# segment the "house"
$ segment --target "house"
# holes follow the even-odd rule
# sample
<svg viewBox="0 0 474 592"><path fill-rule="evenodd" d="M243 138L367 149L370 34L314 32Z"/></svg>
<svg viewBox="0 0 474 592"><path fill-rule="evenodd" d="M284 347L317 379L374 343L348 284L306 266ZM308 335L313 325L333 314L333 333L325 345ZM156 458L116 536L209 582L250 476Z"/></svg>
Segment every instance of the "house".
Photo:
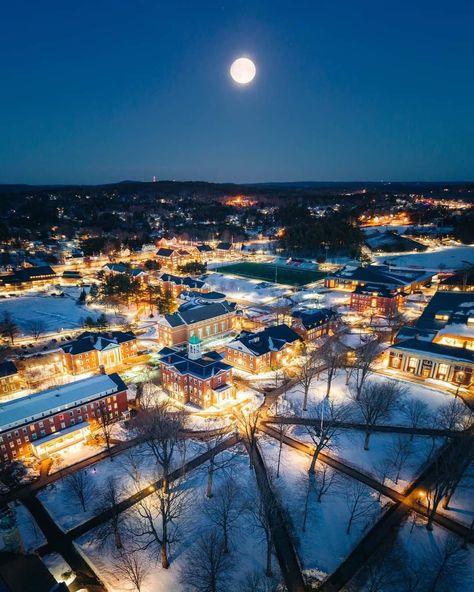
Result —
<svg viewBox="0 0 474 592"><path fill-rule="evenodd" d="M90 432L90 426L104 413L110 420L128 416L127 387L119 375L114 373L109 375L101 374L10 401L0 405L0 461L6 461L33 455L42 458L47 458L53 453L72 445L82 442Z"/></svg>
<svg viewBox="0 0 474 592"><path fill-rule="evenodd" d="M163 273L160 277L160 283L163 287L171 289L171 290L176 297L180 295L184 291L191 290L201 292L205 292L209 290L209 288L204 281L187 276L183 277L167 273Z"/></svg>
<svg viewBox="0 0 474 592"><path fill-rule="evenodd" d="M389 288L380 284L366 284L364 285L358 285L351 294L350 303L350 307L358 312L384 315L396 313L405 300L406 296L405 292Z"/></svg>
<svg viewBox="0 0 474 592"><path fill-rule="evenodd" d="M389 266L379 265L370 265L365 267L359 267L347 266L327 276L324 281L327 288L338 289L348 289L352 291L360 285L375 284L392 290L396 290L410 293L414 290L427 283L431 280L433 273L416 270L397 270L393 271Z"/></svg>
<svg viewBox="0 0 474 592"><path fill-rule="evenodd" d="M122 263L106 263L103 267L104 272L111 274L125 274L137 279L144 281L148 278L148 273L142 269L138 268L133 268L126 264Z"/></svg>
<svg viewBox="0 0 474 592"><path fill-rule="evenodd" d="M187 343L191 336L195 335L203 340L220 337L230 333L234 327L234 319L236 315L236 305L227 301L210 303L193 301L182 304L174 314L165 314L158 322L158 339L160 343L170 346Z"/></svg>
<svg viewBox="0 0 474 592"><path fill-rule="evenodd" d="M298 333L285 324L265 328L263 331L253 333L245 331L225 346L225 359L235 367L254 373L264 372L279 367L287 361L298 351L301 338Z"/></svg>
<svg viewBox="0 0 474 592"><path fill-rule="evenodd" d="M111 370L124 364L137 353L137 342L135 334L131 332L112 331L104 332L87 332L81 334L77 339L61 346L64 368L68 374L80 374L86 372L96 372L100 370Z"/></svg>
<svg viewBox="0 0 474 592"><path fill-rule="evenodd" d="M296 311L293 315L293 319L291 327L296 332L306 341L312 341L326 335L330 335L334 333L338 322L338 316L336 312L330 309L324 308L312 311Z"/></svg>
<svg viewBox="0 0 474 592"><path fill-rule="evenodd" d="M156 253L156 258L158 262L162 267L170 269L174 269L194 259L189 250L178 248L160 247Z"/></svg>
<svg viewBox="0 0 474 592"><path fill-rule="evenodd" d="M20 389L21 384L20 377L17 367L13 361L5 361L0 363L0 397L14 392Z"/></svg>
<svg viewBox="0 0 474 592"><path fill-rule="evenodd" d="M39 287L48 285L56 280L57 278L56 272L49 266L37 266L18 269L12 273L0 276L0 288L8 289L11 288L18 288Z"/></svg>
<svg viewBox="0 0 474 592"><path fill-rule="evenodd" d="M472 385L474 368L474 351L458 347L447 346L442 344L414 338L398 342L389 348L388 368L394 369L403 374L411 374L426 379L430 378L457 385L468 387Z"/></svg>
<svg viewBox="0 0 474 592"><path fill-rule="evenodd" d="M202 354L201 346L202 342L196 334L189 339L187 352L180 351L174 348L165 348L160 352L161 378L164 390L171 396L183 404L190 403L206 409L213 405L218 405L235 399L235 389L233 385L232 367L223 361L223 355L213 351Z"/></svg>

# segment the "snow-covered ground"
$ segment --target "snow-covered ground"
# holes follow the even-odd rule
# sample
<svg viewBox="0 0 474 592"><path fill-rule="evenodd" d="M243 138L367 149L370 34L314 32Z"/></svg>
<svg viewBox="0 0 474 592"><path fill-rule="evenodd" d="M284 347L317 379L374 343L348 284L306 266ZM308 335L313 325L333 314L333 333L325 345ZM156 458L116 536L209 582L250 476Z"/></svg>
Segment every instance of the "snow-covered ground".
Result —
<svg viewBox="0 0 474 592"><path fill-rule="evenodd" d="M468 549L462 549L462 541L435 524L432 532L428 531L425 526L425 521L418 518L409 517L398 531L393 546L381 550L379 557L379 569L372 571L372 579L356 589L362 592L385 589L374 585L377 580L382 587L386 583L388 589L392 592L405 592L409 590L435 590L441 592L460 592L474 589L474 552L472 544ZM445 549L447 545L457 550L446 560ZM437 575L437 583L433 585Z"/></svg>
<svg viewBox="0 0 474 592"><path fill-rule="evenodd" d="M145 487L160 477L160 471L153 456L145 445L138 445L115 456L113 461L105 459L84 470L94 491L87 503L85 513L81 508L76 497L68 491L67 480L63 479L55 482L41 491L38 496L58 525L66 531L91 518L97 510L97 497L103 490L108 479L112 477L116 479L120 492L120 497L124 499L133 493L133 479L130 473L131 468L130 453L134 456L138 464L142 478L142 485ZM205 446L202 442L195 440L187 440L185 445L179 447L175 453L174 468L205 451Z"/></svg>
<svg viewBox="0 0 474 592"><path fill-rule="evenodd" d="M25 552L34 552L37 548L45 543L46 539L43 533L28 509L22 503L16 503L10 506L16 516L16 521ZM4 546L4 542L2 537L0 534L0 550L2 550Z"/></svg>
<svg viewBox="0 0 474 592"><path fill-rule="evenodd" d="M364 432L351 430L341 430L330 452L331 455L358 469L371 474L381 482L383 473L389 466L389 473L386 478L385 485L402 492L419 474L432 453L442 444L442 439L438 438L434 441L429 437L419 436L415 437L410 442L410 436L402 434L374 433L370 436L369 450L364 450ZM292 435L297 439L312 445L311 437L305 426L293 426ZM405 462L400 463L400 472L397 484L395 482L398 470L394 464L400 446L408 446L409 451Z"/></svg>
<svg viewBox="0 0 474 592"><path fill-rule="evenodd" d="M288 292L288 288L282 288L270 283L259 280L245 279L234 276L227 276L217 273L212 273L206 278L206 282L214 290L224 293L230 300L245 301L259 304L266 303L273 299L281 296Z"/></svg>
<svg viewBox="0 0 474 592"><path fill-rule="evenodd" d="M388 377L377 374L373 374L367 380L384 381L396 380L406 387L406 392L405 399L399 407L393 414L388 423L395 425L408 425L409 422L404 411L407 401L415 399L423 401L427 404L431 412L435 414L438 409L452 400L452 395L446 393L436 389L434 384L432 389L430 387L412 383L395 378ZM330 397L335 401L339 403L345 403L349 402L349 387L346 383L346 371L340 370L333 381L331 388ZM308 399L308 413L315 411L326 394L326 377L324 372L319 379L314 381L311 387ZM301 412L303 397L302 389L298 386L295 386L283 395L295 412Z"/></svg>
<svg viewBox="0 0 474 592"><path fill-rule="evenodd" d="M442 247L421 253L410 253L391 256L383 255L375 257L377 263L384 263L389 262L399 267L421 267L431 271L448 270L456 270L466 266L466 261L470 262L474 262L474 246L457 246L453 247Z"/></svg>
<svg viewBox="0 0 474 592"><path fill-rule="evenodd" d="M354 522L348 535L346 532L350 515L347 493L355 482L338 475L332 487L318 504L316 493L310 492L306 530L303 532L304 511L307 486L307 473L310 463L310 456L283 445L279 478L276 477L279 443L274 439L264 437L258 441L268 470L273 474L272 483L279 495L282 505L288 510L302 565L305 570L315 570L328 574L334 571L360 539L365 531L373 525L382 512L382 508L388 502L383 497L379 503L377 493L363 485L362 502L365 509L364 515ZM328 469L328 475L332 473L332 469Z"/></svg>
<svg viewBox="0 0 474 592"><path fill-rule="evenodd" d="M464 474L457 487L453 496L450 501L448 509L439 508L439 511L457 521L465 524L470 527L474 519L474 463L471 463L469 467L465 470Z"/></svg>
<svg viewBox="0 0 474 592"><path fill-rule="evenodd" d="M47 295L47 293L33 293L15 298L4 299L0 300L0 316L8 310L24 335L30 335L32 322L40 322L44 328L44 333L55 332L53 331L76 329L82 327L83 321L88 315L95 318L101 313L98 309L85 305L78 305L77 300L81 289L69 287L63 289L64 297Z"/></svg>
<svg viewBox="0 0 474 592"><path fill-rule="evenodd" d="M166 570L162 569L155 556L151 556L151 570L142 588L142 592L181 592L185 590L180 581L180 574L188 563L189 553L193 551L200 536L204 534L213 526L208 515L218 498L219 487L223 482L225 474L222 470L215 475L214 490L214 497L210 499L205 497L207 475L205 470L197 470L189 474L181 486L187 491L186 510L183 516L178 518L179 540L171 547L170 568ZM230 558L232 566L230 572L226 577L226 590L243 590L246 577L252 572L263 576L265 563L265 545L259 530L254 528L247 512L242 512L231 531L230 544ZM113 549L99 549L94 538L94 531L80 538L78 544L81 551L92 564L96 572L105 583L110 592L129 592L130 587L123 579L119 579L114 573ZM247 456L240 451L234 459L234 468L231 473L239 489L238 496L242 495L242 501L247 498L255 499L257 488L253 471L249 470ZM276 581L280 580L278 564L275 557L272 558ZM125 546L130 545L130 540L125 540ZM126 513L132 516L134 509Z"/></svg>
<svg viewBox="0 0 474 592"><path fill-rule="evenodd" d="M42 557L43 564L44 563L57 582L65 582L68 586L75 580L75 576L67 562L62 558L62 556L56 553L51 553Z"/></svg>

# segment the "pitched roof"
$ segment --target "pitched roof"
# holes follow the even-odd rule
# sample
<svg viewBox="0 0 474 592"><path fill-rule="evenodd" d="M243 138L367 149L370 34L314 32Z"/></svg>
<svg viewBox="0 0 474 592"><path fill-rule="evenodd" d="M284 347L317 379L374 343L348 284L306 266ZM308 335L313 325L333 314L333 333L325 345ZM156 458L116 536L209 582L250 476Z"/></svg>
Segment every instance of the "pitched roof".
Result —
<svg viewBox="0 0 474 592"><path fill-rule="evenodd" d="M51 278L56 277L55 271L49 266L38 266L29 268L19 269L15 271L10 275L2 276L0 278L1 283L9 284L12 283L19 283L31 281L40 280L45 276Z"/></svg>
<svg viewBox="0 0 474 592"><path fill-rule="evenodd" d="M202 288L205 284L202 280L198 280L188 276L184 277L174 275L172 274L164 273L160 276L160 280L164 282L169 282L181 286L186 286L192 289L198 289Z"/></svg>
<svg viewBox="0 0 474 592"><path fill-rule="evenodd" d="M466 324L468 318L474 316L474 293L470 292L454 292L441 290L436 292L417 321L415 327L430 330L440 330L448 323ZM436 319L436 315L444 314L449 319Z"/></svg>
<svg viewBox="0 0 474 592"><path fill-rule="evenodd" d="M0 365L0 378L5 378L11 376L12 376L18 373L18 371L15 365L12 361L8 361L1 362Z"/></svg>
<svg viewBox="0 0 474 592"><path fill-rule="evenodd" d="M201 245L197 245L197 249L201 252L212 252L213 248L209 246L211 245L203 244Z"/></svg>
<svg viewBox="0 0 474 592"><path fill-rule="evenodd" d="M220 372L229 370L233 367L222 361L222 356L216 352L208 352L203 354L202 357L196 360L191 360L185 352L171 349L172 348L164 348L160 353L161 357L160 362L165 365L173 368L182 375L190 375L202 379L209 378L215 376Z"/></svg>
<svg viewBox="0 0 474 592"><path fill-rule="evenodd" d="M165 314L164 319L169 323L171 327L175 327L183 325L189 325L221 316L235 311L235 304L226 301L216 303L191 305L190 307L172 314Z"/></svg>
<svg viewBox="0 0 474 592"><path fill-rule="evenodd" d="M285 345L293 343L302 338L292 329L285 324L282 324L266 328L262 331L254 333L244 332L234 340L227 345L238 350L239 343L256 356L263 355L272 351L280 351Z"/></svg>
<svg viewBox="0 0 474 592"><path fill-rule="evenodd" d="M376 284L372 283L370 284L358 285L353 292L356 294L374 294L374 293L378 296L385 298L393 298L401 294L392 290L386 286L381 284Z"/></svg>
<svg viewBox="0 0 474 592"><path fill-rule="evenodd" d="M326 308L322 308L312 311L297 311L294 313L294 317L299 318L306 329L311 329L321 325L336 317L337 317L337 313L330 309Z"/></svg>
<svg viewBox="0 0 474 592"><path fill-rule="evenodd" d="M160 247L156 253L157 256L160 257L170 257L175 251L175 249Z"/></svg>
<svg viewBox="0 0 474 592"><path fill-rule="evenodd" d="M219 242L216 248L218 250L230 250L232 246L232 244L228 242Z"/></svg>
<svg viewBox="0 0 474 592"><path fill-rule="evenodd" d="M426 353L438 357L451 359L456 361L474 364L474 351L463 348L447 346L441 344L418 339L409 339L392 345L390 349L406 351L410 351L418 353Z"/></svg>
<svg viewBox="0 0 474 592"><path fill-rule="evenodd" d="M61 348L64 352L72 355L76 355L90 351L95 350L101 351L110 346L117 346L122 343L136 339L135 333L131 332L112 331L108 332L92 332L88 331L79 335L77 339L61 346Z"/></svg>
<svg viewBox="0 0 474 592"><path fill-rule="evenodd" d="M335 278L342 281L354 281L381 284L396 287L403 287L411 284L417 281L421 281L429 279L434 274L428 274L423 271L414 271L416 270L404 271L399 270L393 271L388 266L378 265L370 265L366 267L360 267L354 268L346 267L326 277Z"/></svg>

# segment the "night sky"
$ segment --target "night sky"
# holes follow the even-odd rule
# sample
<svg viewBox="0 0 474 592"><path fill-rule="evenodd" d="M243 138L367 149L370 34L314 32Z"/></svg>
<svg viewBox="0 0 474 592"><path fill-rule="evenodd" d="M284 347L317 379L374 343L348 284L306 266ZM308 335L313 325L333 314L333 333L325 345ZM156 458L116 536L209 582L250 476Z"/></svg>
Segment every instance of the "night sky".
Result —
<svg viewBox="0 0 474 592"><path fill-rule="evenodd" d="M3 2L0 15L0 183L97 183L123 180L188 179L235 182L317 180L473 180L474 172L474 0L245 0L32 0ZM243 54L255 60L258 75L248 87L239 87L229 78L229 64Z"/></svg>

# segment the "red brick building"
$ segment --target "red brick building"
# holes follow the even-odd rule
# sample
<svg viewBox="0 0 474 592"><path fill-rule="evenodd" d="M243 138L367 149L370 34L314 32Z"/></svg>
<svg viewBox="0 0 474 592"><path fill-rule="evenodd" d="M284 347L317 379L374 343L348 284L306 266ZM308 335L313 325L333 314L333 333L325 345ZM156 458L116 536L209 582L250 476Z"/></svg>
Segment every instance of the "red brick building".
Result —
<svg viewBox="0 0 474 592"><path fill-rule="evenodd" d="M14 400L0 405L0 458L2 462L33 455L44 458L57 451L84 440L94 422L103 414L112 419L117 419L128 414L127 387L118 374L104 375L100 374L95 376Z"/></svg>
<svg viewBox="0 0 474 592"><path fill-rule="evenodd" d="M244 331L235 339L226 345L225 352L225 360L235 367L254 373L258 373L281 367L284 363L297 353L301 339L299 335L285 324L274 326L261 331L254 333Z"/></svg>
<svg viewBox="0 0 474 592"><path fill-rule="evenodd" d="M137 342L135 334L131 332L110 331L108 332L83 332L76 340L61 346L65 371L70 374L80 374L86 372L96 372L101 369L108 370L119 367L125 363L137 353Z"/></svg>
<svg viewBox="0 0 474 592"><path fill-rule="evenodd" d="M338 315L331 309L324 308L309 312L304 311L295 313L291 328L295 331L306 341L313 341L325 336L334 334L336 330L338 321Z"/></svg>
<svg viewBox="0 0 474 592"><path fill-rule="evenodd" d="M197 336L193 336L189 341L187 353L171 348L164 348L161 352L161 379L164 390L172 397L184 404L191 403L203 408L221 404L235 399L235 390L233 386L232 367L224 362L221 355L216 352L201 353L201 341Z"/></svg>
<svg viewBox="0 0 474 592"><path fill-rule="evenodd" d="M383 286L377 285L359 285L351 294L350 306L355 310L362 313L371 313L384 315L396 312L403 303L406 296L404 292L389 289Z"/></svg>

